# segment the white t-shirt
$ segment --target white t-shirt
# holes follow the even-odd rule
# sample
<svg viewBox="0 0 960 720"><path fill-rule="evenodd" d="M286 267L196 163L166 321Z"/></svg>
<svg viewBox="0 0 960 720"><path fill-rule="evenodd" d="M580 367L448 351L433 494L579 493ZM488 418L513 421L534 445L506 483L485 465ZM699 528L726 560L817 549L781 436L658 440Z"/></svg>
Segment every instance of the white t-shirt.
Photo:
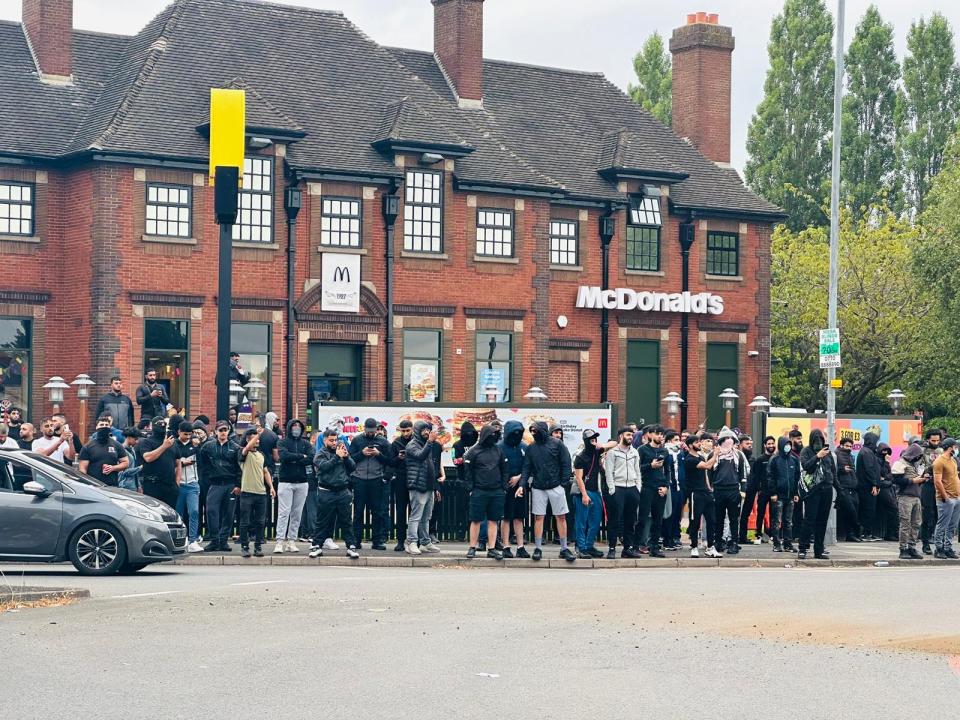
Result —
<svg viewBox="0 0 960 720"><path fill-rule="evenodd" d="M19 449L19 445L13 438L8 436L4 442L0 444L0 449Z"/></svg>
<svg viewBox="0 0 960 720"><path fill-rule="evenodd" d="M33 441L31 449L35 452L41 453L53 445L60 445L49 457L62 463L65 462L64 450L67 445L60 437L55 436L48 438L41 436Z"/></svg>

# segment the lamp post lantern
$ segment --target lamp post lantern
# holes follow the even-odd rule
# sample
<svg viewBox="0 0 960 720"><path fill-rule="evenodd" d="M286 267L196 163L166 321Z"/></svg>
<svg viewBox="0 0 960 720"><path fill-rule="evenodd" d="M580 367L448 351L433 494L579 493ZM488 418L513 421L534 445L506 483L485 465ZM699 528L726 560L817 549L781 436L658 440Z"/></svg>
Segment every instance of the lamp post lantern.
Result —
<svg viewBox="0 0 960 720"><path fill-rule="evenodd" d="M676 418L679 414L681 404L686 401L675 391L670 391L661 401L665 406L667 415L671 418Z"/></svg>
<svg viewBox="0 0 960 720"><path fill-rule="evenodd" d="M901 407L906 396L900 389L894 389L888 394L887 398L892 408L894 415L898 415Z"/></svg>
<svg viewBox="0 0 960 720"><path fill-rule="evenodd" d="M732 412L736 407L737 401L739 397L737 393L731 388L725 388L722 393L718 396L722 401L722 403L725 413L725 425L729 428L731 424Z"/></svg>
<svg viewBox="0 0 960 720"><path fill-rule="evenodd" d="M255 377L254 376L244 387L246 390L246 394L251 404L251 414L256 418L256 405L259 401L261 397L262 391L266 389L266 385L262 381Z"/></svg>
<svg viewBox="0 0 960 720"><path fill-rule="evenodd" d="M535 386L530 388L528 392L524 396L525 399L538 403L547 400L547 396L540 387Z"/></svg>
<svg viewBox="0 0 960 720"><path fill-rule="evenodd" d="M48 399L53 406L54 412L59 412L64 399L64 390L69 389L70 385L66 384L63 378L59 376L54 376L42 387L48 391Z"/></svg>

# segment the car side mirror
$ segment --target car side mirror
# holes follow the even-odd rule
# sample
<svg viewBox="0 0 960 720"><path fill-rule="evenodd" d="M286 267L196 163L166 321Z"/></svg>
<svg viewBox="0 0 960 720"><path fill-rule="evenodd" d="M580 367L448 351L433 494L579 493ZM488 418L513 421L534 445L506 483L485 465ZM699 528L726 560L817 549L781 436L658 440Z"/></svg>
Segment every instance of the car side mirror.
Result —
<svg viewBox="0 0 960 720"><path fill-rule="evenodd" d="M29 481L23 484L23 491L28 494L43 498L50 495L50 491L40 483L35 481Z"/></svg>

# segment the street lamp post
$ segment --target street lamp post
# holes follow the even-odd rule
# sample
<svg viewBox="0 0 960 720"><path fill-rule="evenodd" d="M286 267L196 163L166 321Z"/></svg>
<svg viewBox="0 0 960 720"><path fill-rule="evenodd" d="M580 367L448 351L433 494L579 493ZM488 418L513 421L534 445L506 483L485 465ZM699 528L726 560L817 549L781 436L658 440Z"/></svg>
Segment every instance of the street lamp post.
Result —
<svg viewBox="0 0 960 720"><path fill-rule="evenodd" d="M54 376L42 387L48 391L49 402L52 404L54 413L60 412L62 404L64 400L64 390L69 389L70 386L66 384L63 378L59 376Z"/></svg>
<svg viewBox="0 0 960 720"><path fill-rule="evenodd" d="M253 377L245 386L247 396L251 404L251 413L253 417L256 417L256 405L260 399L262 391L266 389L266 385L256 377Z"/></svg>
<svg viewBox="0 0 960 720"><path fill-rule="evenodd" d="M78 375L71 384L77 388L77 396L80 402L80 409L79 426L81 442L86 442L87 438L86 431L87 409L87 401L90 396L90 388L96 384L88 375L84 373Z"/></svg>
<svg viewBox="0 0 960 720"><path fill-rule="evenodd" d="M671 391L660 401L665 405L667 414L671 419L671 425L673 424L672 420L678 416L680 412L680 405L686 401L677 392Z"/></svg>
<svg viewBox="0 0 960 720"><path fill-rule="evenodd" d="M900 389L894 389L888 394L887 398L891 406L895 416L899 414L899 411L902 406L905 395Z"/></svg>
<svg viewBox="0 0 960 720"><path fill-rule="evenodd" d="M739 397L737 393L731 388L725 388L722 393L718 396L722 401L723 406L725 413L725 425L729 428L731 424L732 412L736 407L736 403Z"/></svg>
<svg viewBox="0 0 960 720"><path fill-rule="evenodd" d="M524 396L525 399L535 402L540 403L547 400L547 396L540 387L535 386L530 388L528 392Z"/></svg>
<svg viewBox="0 0 960 720"><path fill-rule="evenodd" d="M747 406L753 411L752 416L751 431L755 439L762 438L766 431L766 423L765 419L769 412L771 404L765 396L757 395L753 399Z"/></svg>

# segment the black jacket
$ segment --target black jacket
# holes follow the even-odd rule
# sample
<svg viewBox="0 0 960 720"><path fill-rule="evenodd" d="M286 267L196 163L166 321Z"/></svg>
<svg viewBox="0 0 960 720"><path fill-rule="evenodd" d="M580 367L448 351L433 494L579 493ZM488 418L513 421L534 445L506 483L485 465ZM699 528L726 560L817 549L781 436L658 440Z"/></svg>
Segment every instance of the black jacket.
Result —
<svg viewBox="0 0 960 720"><path fill-rule="evenodd" d="M479 437L474 425L470 421L465 421L461 426L459 440L453 445L452 452L454 466L458 468L458 480L462 482L468 481L465 475L464 459L468 450L476 445Z"/></svg>
<svg viewBox="0 0 960 720"><path fill-rule="evenodd" d="M564 444L548 434L548 425L544 422L538 422L534 424L537 431L534 435L535 442L527 447L521 477L521 487L525 488L531 485L534 489L545 490L557 487L568 481L572 473L572 461L569 452Z"/></svg>
<svg viewBox="0 0 960 720"><path fill-rule="evenodd" d="M754 492L758 491L766 493L766 485L769 463L775 455L769 455L765 452L763 452L751 461L751 471L748 477L747 484L747 488L748 492Z"/></svg>
<svg viewBox="0 0 960 720"><path fill-rule="evenodd" d="M414 426L414 434L406 448L406 467L407 489L419 492L428 492L436 489L437 472L434 460L434 448L437 442L431 442L421 436L421 431L432 428L429 424L419 420Z"/></svg>
<svg viewBox="0 0 960 720"><path fill-rule="evenodd" d="M405 487L406 479L406 463L404 458L407 445L412 437L404 438L403 436L399 436L392 441L390 445L391 455L393 462L393 466L392 477L402 479Z"/></svg>
<svg viewBox="0 0 960 720"><path fill-rule="evenodd" d="M112 418L112 426L121 430L126 428L135 424L134 410L132 400L126 395L121 393L117 394L111 391L100 398L94 416L95 418L99 418L104 412L108 412Z"/></svg>
<svg viewBox="0 0 960 720"><path fill-rule="evenodd" d="M823 432L817 428L810 432L809 444L801 450L800 459L802 470L812 476L819 468L822 473L822 479L819 485L833 488L837 481L837 468L831 451L822 458L817 458L817 453L826 446L825 438Z"/></svg>
<svg viewBox="0 0 960 720"><path fill-rule="evenodd" d="M880 472L880 477L879 486L882 488L890 488L894 485L891 467L887 457L883 452L890 450L889 446L882 442L877 444L877 456Z"/></svg>
<svg viewBox="0 0 960 720"><path fill-rule="evenodd" d="M880 463L877 454L877 444L879 437L874 433L867 432L864 436L864 442L856 460L856 475L858 483L858 488L869 490L873 487L879 486L881 477Z"/></svg>
<svg viewBox="0 0 960 720"><path fill-rule="evenodd" d="M496 431L489 425L485 425L479 434L479 441L468 449L465 455L461 473L468 490L506 490L509 481L508 460L502 449L496 443Z"/></svg>
<svg viewBox="0 0 960 720"><path fill-rule="evenodd" d="M797 494L796 479L799 469L798 461L791 451L790 441L786 438L779 438L777 454L770 460L767 466L766 493L771 496L776 495L780 501Z"/></svg>
<svg viewBox="0 0 960 720"><path fill-rule="evenodd" d="M364 432L354 437L350 444L349 451L351 457L355 463L355 469L351 472L356 479L365 480L384 480L385 477L389 477L389 468L393 462L389 443L385 438L376 436L368 437ZM362 451L368 447L374 447L381 453L376 456L365 456Z"/></svg>
<svg viewBox="0 0 960 720"><path fill-rule="evenodd" d="M313 459L315 452L313 445L306 435L306 429L303 423L298 419L293 419L287 422L285 435L278 444L278 450L280 458L280 474L279 481L286 482L308 482L313 474ZM295 426L299 426L301 430L301 438L292 438L291 429Z"/></svg>
<svg viewBox="0 0 960 720"><path fill-rule="evenodd" d="M152 418L158 416L166 416L166 406L169 402L166 390L163 385L158 383L153 386L143 384L138 387L136 393L136 400L141 409L141 418ZM150 393L157 388L161 391L161 396L156 398L152 397Z"/></svg>
<svg viewBox="0 0 960 720"><path fill-rule="evenodd" d="M839 487L844 490L856 490L857 486L856 465L851 452L842 448L836 449L837 471L837 478ZM852 469L848 472L844 468L848 466Z"/></svg>
<svg viewBox="0 0 960 720"><path fill-rule="evenodd" d="M317 481L320 488L333 491L340 491L351 487L351 474L355 471L356 464L350 455L343 458L339 457L335 451L330 451L325 447L321 447L314 457L313 461L317 474Z"/></svg>
<svg viewBox="0 0 960 720"><path fill-rule="evenodd" d="M198 470L200 478L212 485L233 485L240 487L241 469L239 462L240 448L234 441L230 440L221 445L216 438L211 438L202 445L198 454Z"/></svg>
<svg viewBox="0 0 960 720"><path fill-rule="evenodd" d="M649 443L639 448L641 479L642 486L657 488L668 486L666 467L669 457L668 451L663 447L655 447ZM663 461L663 465L655 469L651 464L656 459Z"/></svg>

